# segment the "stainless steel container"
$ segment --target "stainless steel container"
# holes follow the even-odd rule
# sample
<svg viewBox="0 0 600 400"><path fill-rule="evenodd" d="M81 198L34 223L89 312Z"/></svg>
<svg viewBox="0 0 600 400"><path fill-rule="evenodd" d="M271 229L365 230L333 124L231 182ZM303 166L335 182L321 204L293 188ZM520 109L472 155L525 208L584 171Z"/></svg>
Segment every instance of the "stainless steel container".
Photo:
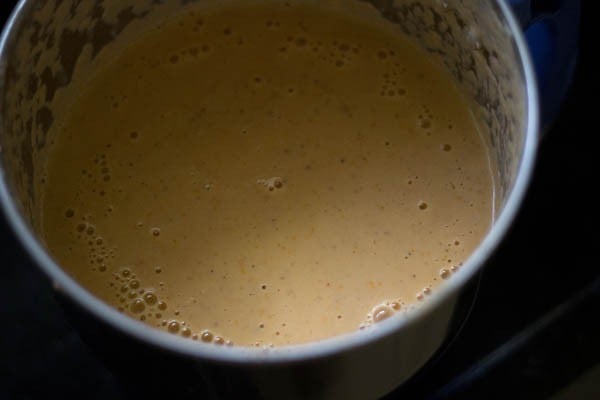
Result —
<svg viewBox="0 0 600 400"><path fill-rule="evenodd" d="M51 257L40 238L40 209L39 180L43 179L43 156L52 146L47 134L55 119L52 103L56 93L69 88L79 57L93 58L106 47L118 44L122 33L134 22L138 24L161 7L177 1L125 0L21 0L4 30L0 44L0 203L15 233L36 263L50 278L61 295L98 328L91 329L106 348L123 339L131 351L149 356L168 353L169 363L185 365L186 379L198 379L214 397L245 395L272 398L373 398L389 392L421 368L443 342L453 321L458 297L469 281L484 265L512 223L523 197L532 172L538 139L538 99L533 67L519 25L505 1L378 0L362 1L398 26L398 31L407 34L447 67L473 104L473 111L481 121L492 157L497 163L496 218L492 229L474 253L455 275L432 294L422 307L403 318L391 318L370 329L314 343L273 349L225 348L194 342L153 329L120 313L101 301L72 279ZM355 0L334 2L341 8Z"/></svg>

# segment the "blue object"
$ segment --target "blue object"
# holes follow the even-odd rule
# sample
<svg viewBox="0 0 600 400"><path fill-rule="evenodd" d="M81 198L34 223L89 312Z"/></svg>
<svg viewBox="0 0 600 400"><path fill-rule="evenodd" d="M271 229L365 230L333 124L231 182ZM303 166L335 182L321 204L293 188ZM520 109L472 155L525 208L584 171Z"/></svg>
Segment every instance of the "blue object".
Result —
<svg viewBox="0 0 600 400"><path fill-rule="evenodd" d="M545 132L555 119L570 85L574 71L578 52L578 47L580 12L580 0L508 0L523 28L535 68L539 87L541 107L542 127Z"/></svg>

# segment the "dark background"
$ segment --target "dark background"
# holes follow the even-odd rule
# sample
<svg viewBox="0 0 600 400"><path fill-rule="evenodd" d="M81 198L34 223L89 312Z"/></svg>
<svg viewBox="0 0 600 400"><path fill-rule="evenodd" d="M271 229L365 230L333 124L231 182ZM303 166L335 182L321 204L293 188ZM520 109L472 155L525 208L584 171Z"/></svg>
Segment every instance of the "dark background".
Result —
<svg viewBox="0 0 600 400"><path fill-rule="evenodd" d="M557 120L543 141L533 181L516 223L481 277L477 298L470 316L461 332L441 356L406 385L392 393L388 398L507 398L545 399L561 393L563 398L600 398L600 326L598 322L600 301L600 252L597 215L598 161L600 154L595 138L598 133L599 64L594 62L597 36L589 0L583 6L579 61L573 84ZM58 304L48 281L29 259L0 214L0 399L70 398L74 397L124 399L138 397L108 370L81 339ZM0 26L4 23L15 2L2 0L0 4ZM177 388L172 388L172 397L180 398Z"/></svg>

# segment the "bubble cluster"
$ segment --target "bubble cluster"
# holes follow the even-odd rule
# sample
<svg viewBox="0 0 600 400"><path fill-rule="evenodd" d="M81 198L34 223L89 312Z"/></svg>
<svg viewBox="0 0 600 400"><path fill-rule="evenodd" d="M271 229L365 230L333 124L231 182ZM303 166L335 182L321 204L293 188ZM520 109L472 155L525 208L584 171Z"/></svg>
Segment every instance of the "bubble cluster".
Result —
<svg viewBox="0 0 600 400"><path fill-rule="evenodd" d="M270 19L266 21L265 20L265 25L267 28L274 29L278 28L282 25L281 24L278 20Z"/></svg>
<svg viewBox="0 0 600 400"><path fill-rule="evenodd" d="M360 53L360 46L343 40L334 40L326 41L319 39L307 37L306 35L288 35L285 42L279 48L279 53L286 53L290 50L303 50L313 55L320 61L324 63L337 68L341 68L351 63L356 55Z"/></svg>
<svg viewBox="0 0 600 400"><path fill-rule="evenodd" d="M425 297L431 295L432 291L432 290L431 286L426 286L420 291L416 294L416 296L417 300L421 301L424 300Z"/></svg>
<svg viewBox="0 0 600 400"><path fill-rule="evenodd" d="M386 305L378 305L372 312L372 318L374 323L380 322L390 317L394 314L394 310L390 307Z"/></svg>
<svg viewBox="0 0 600 400"><path fill-rule="evenodd" d="M433 121L434 117L427 106L423 106L423 111L422 113L418 115L418 127L426 131L427 135L430 136L431 134L431 129L433 125Z"/></svg>
<svg viewBox="0 0 600 400"><path fill-rule="evenodd" d="M218 345L224 344L231 346L232 342L207 330L196 332L184 321L177 319L163 319L163 314L168 308L166 301L162 299L156 290L151 287L145 287L130 267L123 267L113 274L113 279L121 285L111 285L115 291L115 296L118 302L120 311L147 323L158 327L162 327L169 333L194 340L200 338L202 342L211 342ZM174 309L173 314L177 316L181 313Z"/></svg>
<svg viewBox="0 0 600 400"><path fill-rule="evenodd" d="M393 68L388 71L382 75L382 84L380 88L379 94L383 97L393 98L397 97L401 97L406 95L406 90L401 83L402 81L402 71L398 68Z"/></svg>
<svg viewBox="0 0 600 400"><path fill-rule="evenodd" d="M460 266L462 266L462 263L458 263L457 265L454 265L450 268L451 272L455 273L456 272L459 270Z"/></svg>
<svg viewBox="0 0 600 400"><path fill-rule="evenodd" d="M208 44L198 44L189 47L185 49L179 51L168 56L167 60L167 64L173 66L194 60L198 59L202 56L208 54L211 50L211 46Z"/></svg>
<svg viewBox="0 0 600 400"><path fill-rule="evenodd" d="M284 180L280 177L270 177L272 178L264 179L259 179L255 182L258 182L256 183L262 185L268 189L268 191L272 192L273 191L282 189L284 186Z"/></svg>
<svg viewBox="0 0 600 400"><path fill-rule="evenodd" d="M103 272L107 271L112 258L114 258L114 249L108 246L105 242L104 238L97 233L97 228L90 220L90 215L76 213L74 208L69 208L65 211L64 216L72 228L71 232L73 240L73 244L78 243L87 250L87 257L89 266L92 271Z"/></svg>
<svg viewBox="0 0 600 400"><path fill-rule="evenodd" d="M375 323L378 323L390 318L402 310L402 302L398 300L392 300L383 302L375 306L367 315L366 319L360 324L359 328L363 329Z"/></svg>

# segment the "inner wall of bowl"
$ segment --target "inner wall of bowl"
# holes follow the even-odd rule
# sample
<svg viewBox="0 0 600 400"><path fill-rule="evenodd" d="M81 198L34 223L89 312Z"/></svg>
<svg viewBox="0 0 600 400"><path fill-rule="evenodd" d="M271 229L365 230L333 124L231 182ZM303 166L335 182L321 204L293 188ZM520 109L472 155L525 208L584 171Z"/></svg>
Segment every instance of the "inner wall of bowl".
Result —
<svg viewBox="0 0 600 400"><path fill-rule="evenodd" d="M212 0L165 0L158 2L150 0L41 0L26 2L7 39L0 70L0 163L7 186L26 221L42 241L41 213L45 163L53 142L57 118L77 96L72 87L81 87L82 80L89 79L103 52L117 50L142 33L149 23L159 23L190 2L212 4ZM500 9L495 2L483 2L476 0L463 0L448 2L437 0L332 0L326 1L306 0L323 6L360 9L388 20L401 32L409 36L450 71L471 103L474 116L480 124L482 135L488 146L496 182L496 214L500 213L515 181L524 145L527 121L527 96L523 70L515 43Z"/></svg>

